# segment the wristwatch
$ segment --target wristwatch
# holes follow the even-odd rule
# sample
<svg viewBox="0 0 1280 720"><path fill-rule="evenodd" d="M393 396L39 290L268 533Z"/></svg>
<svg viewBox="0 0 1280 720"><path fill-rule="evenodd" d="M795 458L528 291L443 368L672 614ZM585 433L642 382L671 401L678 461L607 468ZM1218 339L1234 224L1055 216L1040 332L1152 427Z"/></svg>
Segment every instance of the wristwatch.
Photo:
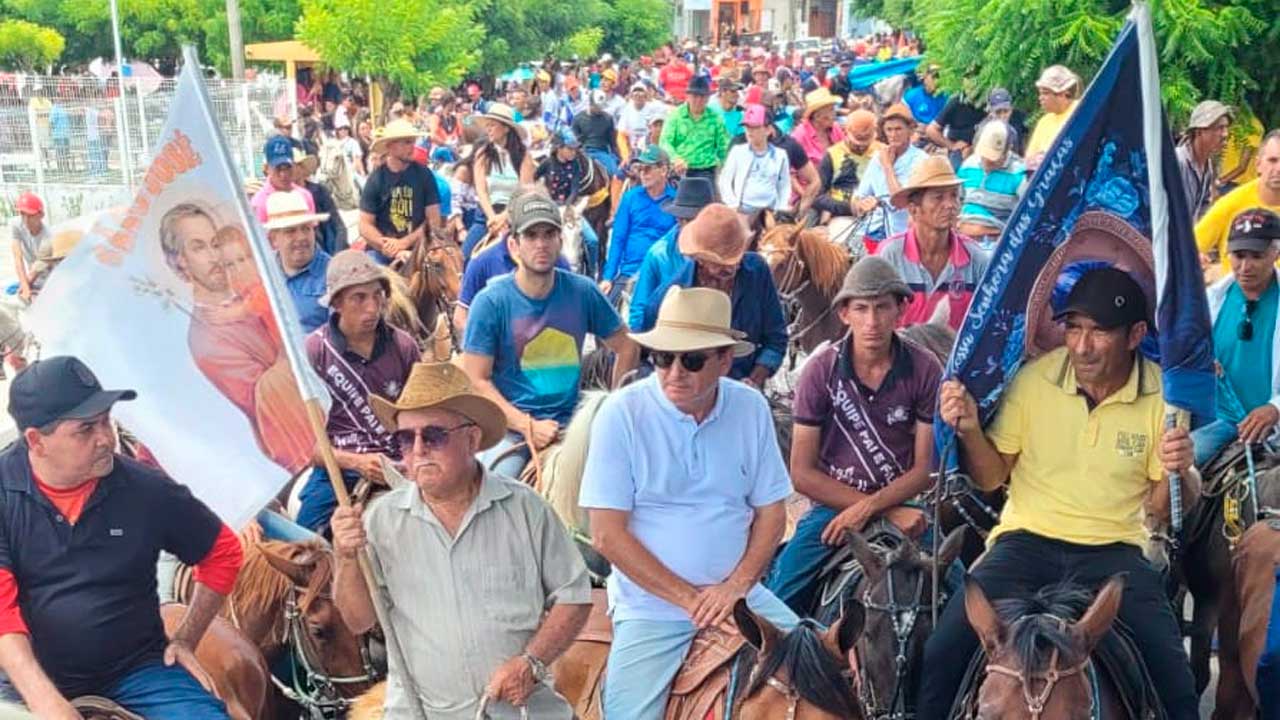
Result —
<svg viewBox="0 0 1280 720"><path fill-rule="evenodd" d="M535 682L540 683L544 683L548 681L550 674L546 663L526 651L521 657L527 662L531 669Z"/></svg>

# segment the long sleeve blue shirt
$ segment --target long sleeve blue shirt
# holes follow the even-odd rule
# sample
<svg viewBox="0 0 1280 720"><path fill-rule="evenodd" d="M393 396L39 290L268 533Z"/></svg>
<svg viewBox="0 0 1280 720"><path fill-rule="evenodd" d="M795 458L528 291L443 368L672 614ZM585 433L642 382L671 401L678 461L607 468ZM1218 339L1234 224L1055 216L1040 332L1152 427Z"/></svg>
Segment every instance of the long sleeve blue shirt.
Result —
<svg viewBox="0 0 1280 720"><path fill-rule="evenodd" d="M656 200L641 186L630 189L623 197L616 212L608 249L608 254L602 276L604 280L615 281L622 277L630 277L636 274L651 246L677 225L677 219L660 208L663 203L674 198L675 190L668 186Z"/></svg>

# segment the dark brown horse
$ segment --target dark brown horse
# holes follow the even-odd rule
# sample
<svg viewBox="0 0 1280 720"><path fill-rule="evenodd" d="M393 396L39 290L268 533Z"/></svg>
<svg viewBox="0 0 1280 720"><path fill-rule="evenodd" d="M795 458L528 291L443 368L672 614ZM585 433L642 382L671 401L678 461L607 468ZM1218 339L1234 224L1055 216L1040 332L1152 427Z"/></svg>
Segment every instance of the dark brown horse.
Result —
<svg viewBox="0 0 1280 720"><path fill-rule="evenodd" d="M759 251L768 264L789 322L788 333L791 354L808 353L824 341L835 341L845 332L844 325L830 303L839 290L845 275L854 260L844 247L831 243L823 229L803 229L799 226L780 224L765 232L759 243Z"/></svg>

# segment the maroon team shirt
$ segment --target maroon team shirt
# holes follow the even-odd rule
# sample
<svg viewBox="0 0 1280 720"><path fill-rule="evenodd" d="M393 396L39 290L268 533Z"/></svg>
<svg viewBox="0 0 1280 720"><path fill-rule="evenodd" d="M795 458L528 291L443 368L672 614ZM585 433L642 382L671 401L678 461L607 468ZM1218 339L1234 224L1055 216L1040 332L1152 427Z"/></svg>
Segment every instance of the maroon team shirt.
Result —
<svg viewBox="0 0 1280 720"><path fill-rule="evenodd" d="M797 385L793 411L795 424L821 428L819 466L825 473L863 493L872 493L886 486L913 466L916 423L932 423L942 371L936 358L929 352L897 337L892 341L893 365L878 389L867 388L853 373L851 337L813 355L806 364Z"/></svg>

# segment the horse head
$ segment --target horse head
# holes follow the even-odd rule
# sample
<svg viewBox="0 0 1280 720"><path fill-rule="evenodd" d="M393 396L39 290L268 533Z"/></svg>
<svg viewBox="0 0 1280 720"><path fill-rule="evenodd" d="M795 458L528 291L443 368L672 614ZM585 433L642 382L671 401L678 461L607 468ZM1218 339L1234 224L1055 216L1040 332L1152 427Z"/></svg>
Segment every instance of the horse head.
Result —
<svg viewBox="0 0 1280 720"><path fill-rule="evenodd" d="M965 610L969 621L979 638L987 658L985 678L978 691L977 700L981 716L1004 718L1008 720L1048 720L1091 717L1094 697L1088 666L1093 649L1110 630L1119 610L1124 582L1121 575L1108 580L1077 620L1072 620L1087 601L1087 593L1069 586L1060 586L1042 591L1032 598L1001 602L999 612L976 581L967 580L965 590Z"/></svg>
<svg viewBox="0 0 1280 720"><path fill-rule="evenodd" d="M733 613L735 622L749 645L756 651L754 666L739 700L736 716L742 720L775 720L779 718L801 718L817 720L861 720L863 715L849 680L849 655L863 629L864 615L862 606L854 600L845 610L845 614L825 631L813 620L805 619L791 632L785 633L751 611L744 600L737 600Z"/></svg>
<svg viewBox="0 0 1280 720"><path fill-rule="evenodd" d="M861 702L870 717L911 717L916 689L919 681L925 642L933 630L934 590L933 580L935 565L940 579L962 550L964 543L964 526L951 532L940 546L936 560L920 550L910 538L903 538L897 548L888 552L879 551L859 533L847 532L847 543L864 571L862 602L867 618L862 636L857 645L857 659ZM939 589L938 611L944 600Z"/></svg>

